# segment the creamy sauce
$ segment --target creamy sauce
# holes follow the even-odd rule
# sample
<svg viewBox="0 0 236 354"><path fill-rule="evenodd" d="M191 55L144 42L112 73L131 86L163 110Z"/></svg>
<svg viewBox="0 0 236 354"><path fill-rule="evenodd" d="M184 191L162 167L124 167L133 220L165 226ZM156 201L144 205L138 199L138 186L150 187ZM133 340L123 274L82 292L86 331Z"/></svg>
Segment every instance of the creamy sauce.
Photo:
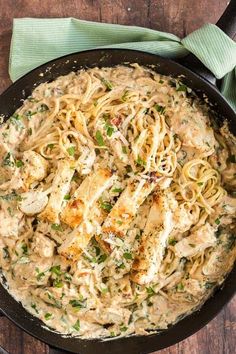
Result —
<svg viewBox="0 0 236 354"><path fill-rule="evenodd" d="M235 138L229 133L226 123L222 128L213 129L207 105L196 98L189 88L178 81L134 64L129 67L97 68L62 76L50 83L41 84L6 123L0 127L0 266L7 283L9 293L31 313L39 318L50 328L66 334L78 335L84 338L125 336L131 334L147 334L153 331L166 328L201 306L217 286L222 283L234 264L236 254L235 237L235 219L236 151Z"/></svg>

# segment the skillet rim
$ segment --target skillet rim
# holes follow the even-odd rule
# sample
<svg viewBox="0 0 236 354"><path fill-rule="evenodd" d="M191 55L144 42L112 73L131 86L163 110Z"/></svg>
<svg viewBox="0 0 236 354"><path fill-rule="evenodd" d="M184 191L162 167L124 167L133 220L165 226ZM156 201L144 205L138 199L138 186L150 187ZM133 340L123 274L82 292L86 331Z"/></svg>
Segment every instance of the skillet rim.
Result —
<svg viewBox="0 0 236 354"><path fill-rule="evenodd" d="M75 347L80 347L80 353L88 354L92 347L96 347L97 353L109 353L111 349L114 354L121 353L124 348L129 351L129 354L146 353L155 350L163 349L180 341L195 333L203 327L215 317L230 300L236 291L236 287L231 279L236 275L236 268L234 267L224 282L224 291L219 290L209 299L204 304L201 309L186 317L165 331L157 334L152 334L148 336L135 336L113 339L105 341L100 339L90 340L81 339L74 337L64 338L59 334L47 330L41 327L42 322L35 317L31 315L0 285L0 298L6 297L6 302L12 302L14 309L16 308L22 315L25 311L23 324L21 318L17 318L17 313L11 313L11 309L7 308L7 303L3 307L1 300L0 309L5 315L20 328L31 335L48 344L64 350L75 350ZM58 63L68 60L70 61L75 55L80 61L80 56L96 53L102 55L121 53L131 54L137 55L137 60L144 56L151 58L157 61L157 67L152 69L158 71L158 66L163 65L170 65L176 70L184 73L188 80L195 80L211 91L216 98L220 107L228 111L230 116L236 121L236 115L233 109L215 86L210 83L205 79L182 65L170 59L160 57L160 56L142 51L127 49L118 49L100 48L71 53L52 60L35 68L20 78L7 88L0 96L0 108L4 103L4 98L11 95L12 91L26 81L31 78L31 81L38 72L46 72L50 66L52 67ZM31 91L42 82L46 82L45 77L40 77L36 86L32 87ZM105 65L101 62L96 62L97 66L114 66L119 64L111 65ZM68 341L75 341L75 345L68 346ZM205 307L210 307L210 312L204 312ZM191 326L183 325L188 321ZM136 345L132 345L131 341L135 341ZM95 63L91 64L86 67L92 67ZM36 325L32 328L30 322ZM81 68L80 64L75 71ZM65 74L61 73L54 78ZM172 338L164 338L172 335ZM39 328L42 333L38 334ZM72 72L71 68L67 73ZM21 88L22 95L24 89ZM13 96L10 100L15 100ZM221 296L217 295L220 291ZM179 333L175 330L180 329ZM118 63L121 65L125 62ZM146 66L143 62L141 65ZM52 74L49 69L48 73ZM183 331L180 330L183 326ZM172 75L165 73L165 75Z"/></svg>

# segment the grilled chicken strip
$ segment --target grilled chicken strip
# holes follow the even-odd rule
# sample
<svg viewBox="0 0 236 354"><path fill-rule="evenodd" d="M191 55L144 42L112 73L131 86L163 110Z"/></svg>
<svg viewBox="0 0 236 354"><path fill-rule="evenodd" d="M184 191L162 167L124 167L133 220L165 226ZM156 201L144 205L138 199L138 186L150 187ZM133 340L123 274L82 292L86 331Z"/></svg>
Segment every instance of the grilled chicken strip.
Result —
<svg viewBox="0 0 236 354"><path fill-rule="evenodd" d="M131 279L138 284L146 284L152 281L159 269L164 253L168 237L173 228L173 224L172 219L173 215L172 208L172 198L171 194L167 192L160 192L154 196L152 206L149 213L141 241L138 254L133 263L131 275Z"/></svg>

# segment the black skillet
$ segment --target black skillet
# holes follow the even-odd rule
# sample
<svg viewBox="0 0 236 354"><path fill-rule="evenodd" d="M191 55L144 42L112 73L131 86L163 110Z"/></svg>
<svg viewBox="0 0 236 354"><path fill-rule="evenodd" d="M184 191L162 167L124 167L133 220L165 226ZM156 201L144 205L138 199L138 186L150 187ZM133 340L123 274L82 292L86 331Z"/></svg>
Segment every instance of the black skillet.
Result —
<svg viewBox="0 0 236 354"><path fill-rule="evenodd" d="M222 122L226 117L229 121L231 131L236 135L236 114L215 86L216 81L212 75L197 59L190 55L179 63L140 51L116 49L98 49L71 54L52 61L37 68L27 74L12 85L0 96L0 113L8 117L22 104L22 100L30 95L35 86L43 82L53 80L59 76L81 68L100 66L112 66L127 62L136 62L142 65L154 65L159 73L176 77L184 74L184 83L191 88L200 96L206 93L216 112L217 119ZM49 331L42 327L42 322L25 311L22 306L13 299L4 288L0 285L0 309L8 318L25 331L51 346L50 353L52 354L69 352L85 354L122 354L144 354L170 346L193 334L213 319L234 294L236 290L236 266L227 278L222 289L218 290L203 306L200 310L187 317L168 329L149 336L134 336L109 340L82 340L78 338L64 337L57 333ZM232 37L236 34L236 0L232 0L217 25Z"/></svg>

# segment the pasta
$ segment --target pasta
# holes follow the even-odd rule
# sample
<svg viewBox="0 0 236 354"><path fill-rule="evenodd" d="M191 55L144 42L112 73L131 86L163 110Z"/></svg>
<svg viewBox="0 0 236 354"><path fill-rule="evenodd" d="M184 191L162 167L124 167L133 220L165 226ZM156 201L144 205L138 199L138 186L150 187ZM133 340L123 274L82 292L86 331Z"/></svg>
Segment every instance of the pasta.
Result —
<svg viewBox="0 0 236 354"><path fill-rule="evenodd" d="M179 80L164 76L136 64L111 68L96 68L74 72L38 86L22 105L0 129L0 266L10 294L31 313L39 318L50 328L59 332L89 338L123 336L131 334L148 334L160 329L165 329L201 306L223 281L233 265L236 257L235 234L235 197L236 151L235 138L229 132L226 123L221 128L212 126L210 108Z"/></svg>

